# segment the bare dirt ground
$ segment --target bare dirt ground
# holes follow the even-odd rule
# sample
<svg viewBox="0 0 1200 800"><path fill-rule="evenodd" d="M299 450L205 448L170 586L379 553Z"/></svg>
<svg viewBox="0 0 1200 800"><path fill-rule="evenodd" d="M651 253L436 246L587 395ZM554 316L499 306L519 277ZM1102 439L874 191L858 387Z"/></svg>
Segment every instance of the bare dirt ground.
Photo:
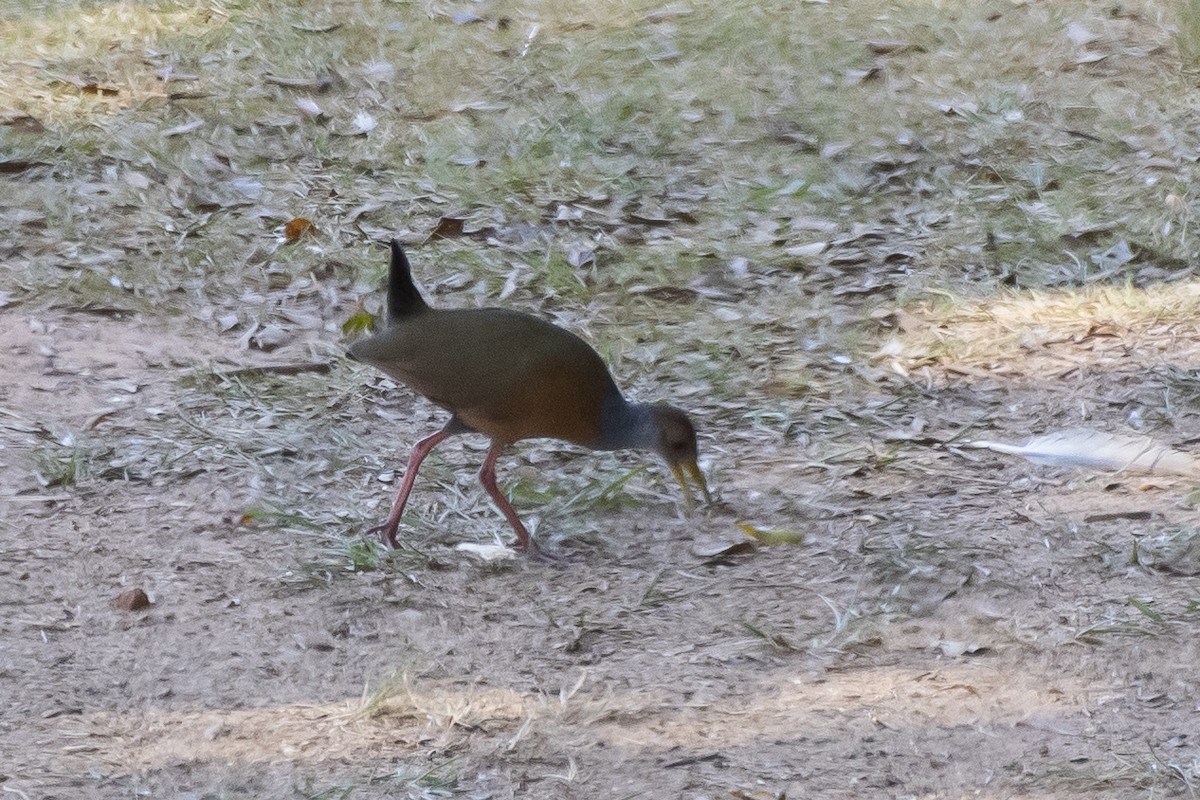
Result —
<svg viewBox="0 0 1200 800"><path fill-rule="evenodd" d="M16 457L34 436L82 428L101 408L109 411L93 428L129 448L179 407L178 367L220 344L151 325L65 314L31 320L19 310L3 314L6 541L3 569L4 789L19 796L366 797L447 793L471 797L933 797L1186 796L1197 751L1195 604L1200 558L1174 483L1123 478L1087 480L949 452L934 445L990 406L1068 408L1084 394L1105 399L1104 417L1153 399L1162 389L1137 359L1122 359L1054 393L1016 378L980 383L955 379L923 392L903 385L865 427L920 416L930 421L921 436L886 466L816 464L794 443L771 451L748 443L737 420L707 419L705 444L722 504L690 522L679 521L669 500L592 516L603 542L575 550L565 568L518 561L488 564L450 548L462 535L453 523L410 534L427 560L299 579L315 540L241 521L255 501L254 478L233 465L176 479L94 481L88 488L38 488ZM741 517L806 533L805 542L715 557L697 556L696 541L735 540L733 522ZM145 588L155 603L139 613L113 609L110 599L129 586ZM407 420L381 438L393 452L419 434ZM445 460L468 465L457 485L469 494L475 458L455 452ZM493 513L476 501L477 527L499 529ZM1163 356L1163 363L1195 365L1191 349ZM1153 607L1152 617L1129 605L1131 596ZM420 403L404 395L392 401L402 410Z"/></svg>
<svg viewBox="0 0 1200 800"><path fill-rule="evenodd" d="M1200 142L1168 14L1151 2L1121 8L1084 3L902 7L886 3L641 5L559 4L368 4L50 4L1 16L0 272L0 796L18 798L864 798L1194 798L1200 790L1200 550L1194 482L1175 477L1044 467L964 445L975 438L1019 443L1048 430L1140 431L1188 452L1200 441L1200 351L1191 188ZM403 235L433 303L500 304L545 315L590 337L637 400L667 399L695 414L715 504L686 519L668 475L646 455L583 453L542 441L515 447L499 470L525 520L564 565L484 559L456 545L500 542L510 533L473 478L487 442L461 436L428 459L392 554L362 535L385 514L408 448L444 418L425 401L342 358L344 321L377 304L385 238ZM318 233L282 242L282 224L305 214ZM152 602L133 611L113 602L136 588ZM1158 79L1154 98L1128 87Z"/></svg>

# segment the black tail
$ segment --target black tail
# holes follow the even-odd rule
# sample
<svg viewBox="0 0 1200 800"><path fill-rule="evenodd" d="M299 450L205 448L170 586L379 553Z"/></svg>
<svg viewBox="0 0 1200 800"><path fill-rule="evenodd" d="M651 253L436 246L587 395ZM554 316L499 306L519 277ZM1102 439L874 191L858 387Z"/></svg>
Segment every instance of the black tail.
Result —
<svg viewBox="0 0 1200 800"><path fill-rule="evenodd" d="M403 318L423 311L429 308L412 279L410 265L401 244L396 238L391 243L391 256L387 302L387 323L392 324Z"/></svg>

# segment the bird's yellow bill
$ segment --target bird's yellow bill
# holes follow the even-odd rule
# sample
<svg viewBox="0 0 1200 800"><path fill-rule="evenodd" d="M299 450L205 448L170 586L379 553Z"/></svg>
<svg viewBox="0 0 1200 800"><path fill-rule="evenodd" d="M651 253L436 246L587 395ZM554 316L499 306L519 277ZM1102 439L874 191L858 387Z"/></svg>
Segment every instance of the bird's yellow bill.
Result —
<svg viewBox="0 0 1200 800"><path fill-rule="evenodd" d="M711 504L712 498L703 474L695 462L674 463L671 467L672 472L683 492L686 514L691 515L695 510L694 500L689 479L698 486L706 502Z"/></svg>

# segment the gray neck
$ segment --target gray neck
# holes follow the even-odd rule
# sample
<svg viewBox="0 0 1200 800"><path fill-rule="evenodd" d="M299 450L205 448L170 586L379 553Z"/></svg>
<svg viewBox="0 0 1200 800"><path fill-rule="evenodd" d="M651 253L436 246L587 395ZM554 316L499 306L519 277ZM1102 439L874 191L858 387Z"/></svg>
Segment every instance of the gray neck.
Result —
<svg viewBox="0 0 1200 800"><path fill-rule="evenodd" d="M614 387L606 397L602 411L601 434L592 449L604 450L631 449L650 451L658 450L659 443L659 426L656 406L649 404L630 403L623 398L618 390Z"/></svg>

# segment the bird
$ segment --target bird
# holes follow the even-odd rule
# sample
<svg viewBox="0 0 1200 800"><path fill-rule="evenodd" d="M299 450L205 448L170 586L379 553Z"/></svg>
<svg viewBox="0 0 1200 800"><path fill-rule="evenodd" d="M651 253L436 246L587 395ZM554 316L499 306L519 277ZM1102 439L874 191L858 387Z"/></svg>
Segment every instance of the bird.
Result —
<svg viewBox="0 0 1200 800"><path fill-rule="evenodd" d="M699 465L696 429L686 412L664 403L633 403L624 397L599 354L579 336L532 314L501 308L451 309L430 307L414 283L408 258L399 239L391 241L385 322L377 334L354 342L347 348L350 358L376 368L452 414L443 428L415 443L387 521L367 531L381 536L385 546L396 549L399 524L422 462L437 445L452 435L475 432L489 437L490 446L477 477L516 534L514 549L545 558L497 482L496 466L503 449L521 440L540 438L559 439L597 451L627 449L656 452L664 459L683 492L686 512L693 511L692 481L709 504L713 500Z"/></svg>

